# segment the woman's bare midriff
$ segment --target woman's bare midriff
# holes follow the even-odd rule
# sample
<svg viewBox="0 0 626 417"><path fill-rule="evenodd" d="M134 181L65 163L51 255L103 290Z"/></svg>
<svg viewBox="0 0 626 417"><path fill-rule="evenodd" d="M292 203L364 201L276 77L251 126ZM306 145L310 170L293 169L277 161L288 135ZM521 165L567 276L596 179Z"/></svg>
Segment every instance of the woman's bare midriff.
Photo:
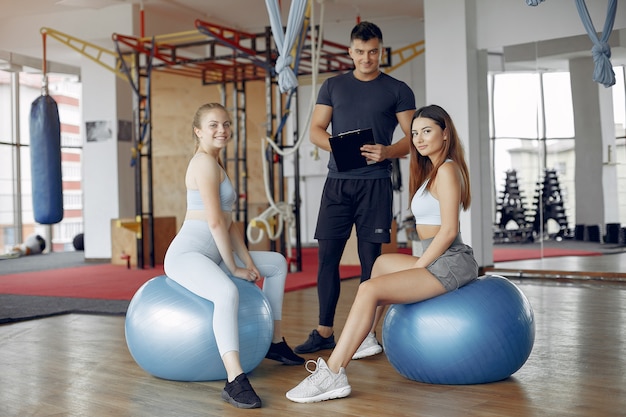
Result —
<svg viewBox="0 0 626 417"><path fill-rule="evenodd" d="M426 240L434 237L438 232L441 226L439 225L416 225L416 229L418 236L420 240Z"/></svg>

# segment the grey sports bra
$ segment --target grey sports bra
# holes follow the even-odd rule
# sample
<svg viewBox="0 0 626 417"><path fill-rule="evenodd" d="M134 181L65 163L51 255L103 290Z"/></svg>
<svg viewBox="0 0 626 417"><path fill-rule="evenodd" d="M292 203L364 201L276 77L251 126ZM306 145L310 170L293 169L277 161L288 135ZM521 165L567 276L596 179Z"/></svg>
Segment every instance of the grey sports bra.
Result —
<svg viewBox="0 0 626 417"><path fill-rule="evenodd" d="M220 184L219 190L220 196L220 203L222 211L231 212L232 208L237 196L227 175ZM195 189L187 189L187 210L203 210L204 207L199 190Z"/></svg>

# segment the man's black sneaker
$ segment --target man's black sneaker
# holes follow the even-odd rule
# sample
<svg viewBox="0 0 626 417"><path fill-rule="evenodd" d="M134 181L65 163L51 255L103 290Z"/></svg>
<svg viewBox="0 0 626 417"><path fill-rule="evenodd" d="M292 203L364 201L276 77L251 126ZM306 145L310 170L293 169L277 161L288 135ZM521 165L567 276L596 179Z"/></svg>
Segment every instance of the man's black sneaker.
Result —
<svg viewBox="0 0 626 417"><path fill-rule="evenodd" d="M315 328L310 334L306 342L298 346L294 349L295 353L301 354L306 353L310 353L325 349L331 349L335 347L334 334L326 338L321 336Z"/></svg>
<svg viewBox="0 0 626 417"><path fill-rule="evenodd" d="M261 408L261 399L259 398L250 384L248 379L245 373L242 373L235 378L232 382L227 382L222 392L221 396L223 400L238 408L250 409L255 408Z"/></svg>
<svg viewBox="0 0 626 417"><path fill-rule="evenodd" d="M276 343L271 343L269 350L265 357L269 359L275 360L280 362L286 365L301 365L305 363L305 359L295 354L291 348L287 344L284 338L283 338L282 342Z"/></svg>

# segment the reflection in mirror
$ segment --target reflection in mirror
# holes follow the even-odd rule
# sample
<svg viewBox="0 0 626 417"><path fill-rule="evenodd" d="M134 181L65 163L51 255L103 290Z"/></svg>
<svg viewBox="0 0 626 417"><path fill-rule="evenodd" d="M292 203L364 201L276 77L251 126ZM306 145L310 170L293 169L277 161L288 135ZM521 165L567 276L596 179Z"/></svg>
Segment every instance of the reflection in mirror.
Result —
<svg viewBox="0 0 626 417"><path fill-rule="evenodd" d="M561 70L549 71L539 68L535 60L535 68L521 71L505 71L493 74L491 83L492 129L492 146L494 162L494 180L496 198L494 243L521 243L538 242L543 256L543 242L550 239L559 240L572 237L575 216L574 207L570 202L574 200L574 135L573 112L569 73Z"/></svg>
<svg viewBox="0 0 626 417"><path fill-rule="evenodd" d="M569 239L602 243L607 250L611 248L604 244L616 244L623 247L626 242L626 188L620 184L626 183L626 115L625 70L623 66L614 67L616 82L608 91L612 96L615 143L602 132L590 138L579 132L579 142L576 147L575 108L573 98L571 64L556 65L549 59L537 55L537 44L525 44L505 49L504 57L512 56L516 62L503 63L502 68L490 72L489 91L491 149L493 154L494 244L534 242L544 257L544 245L552 247ZM602 143L602 170L600 187L606 187L605 181L613 174L606 169L616 169L616 197L612 195L613 184L604 189L605 202L597 202L598 209L605 207L606 224L580 225L576 210L589 205L577 200L576 187L582 192L581 176L576 182L576 160L580 164L592 160L579 154L593 149L597 143ZM585 172L584 166L578 168L578 176ZM613 203L617 206L618 215L613 215ZM533 48L535 52L534 63L530 58ZM581 122L583 127L595 120ZM597 124L605 125L603 119Z"/></svg>

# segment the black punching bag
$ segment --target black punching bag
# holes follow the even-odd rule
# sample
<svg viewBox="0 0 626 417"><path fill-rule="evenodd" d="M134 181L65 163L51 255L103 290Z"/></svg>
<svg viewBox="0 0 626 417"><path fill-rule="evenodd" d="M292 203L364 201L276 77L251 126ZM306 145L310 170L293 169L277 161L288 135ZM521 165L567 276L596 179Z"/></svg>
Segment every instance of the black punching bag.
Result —
<svg viewBox="0 0 626 417"><path fill-rule="evenodd" d="M60 123L57 104L52 97L43 94L32 103L30 117L30 144L32 191L34 219L39 224L54 224L60 222L63 217L63 194L62 185Z"/></svg>

